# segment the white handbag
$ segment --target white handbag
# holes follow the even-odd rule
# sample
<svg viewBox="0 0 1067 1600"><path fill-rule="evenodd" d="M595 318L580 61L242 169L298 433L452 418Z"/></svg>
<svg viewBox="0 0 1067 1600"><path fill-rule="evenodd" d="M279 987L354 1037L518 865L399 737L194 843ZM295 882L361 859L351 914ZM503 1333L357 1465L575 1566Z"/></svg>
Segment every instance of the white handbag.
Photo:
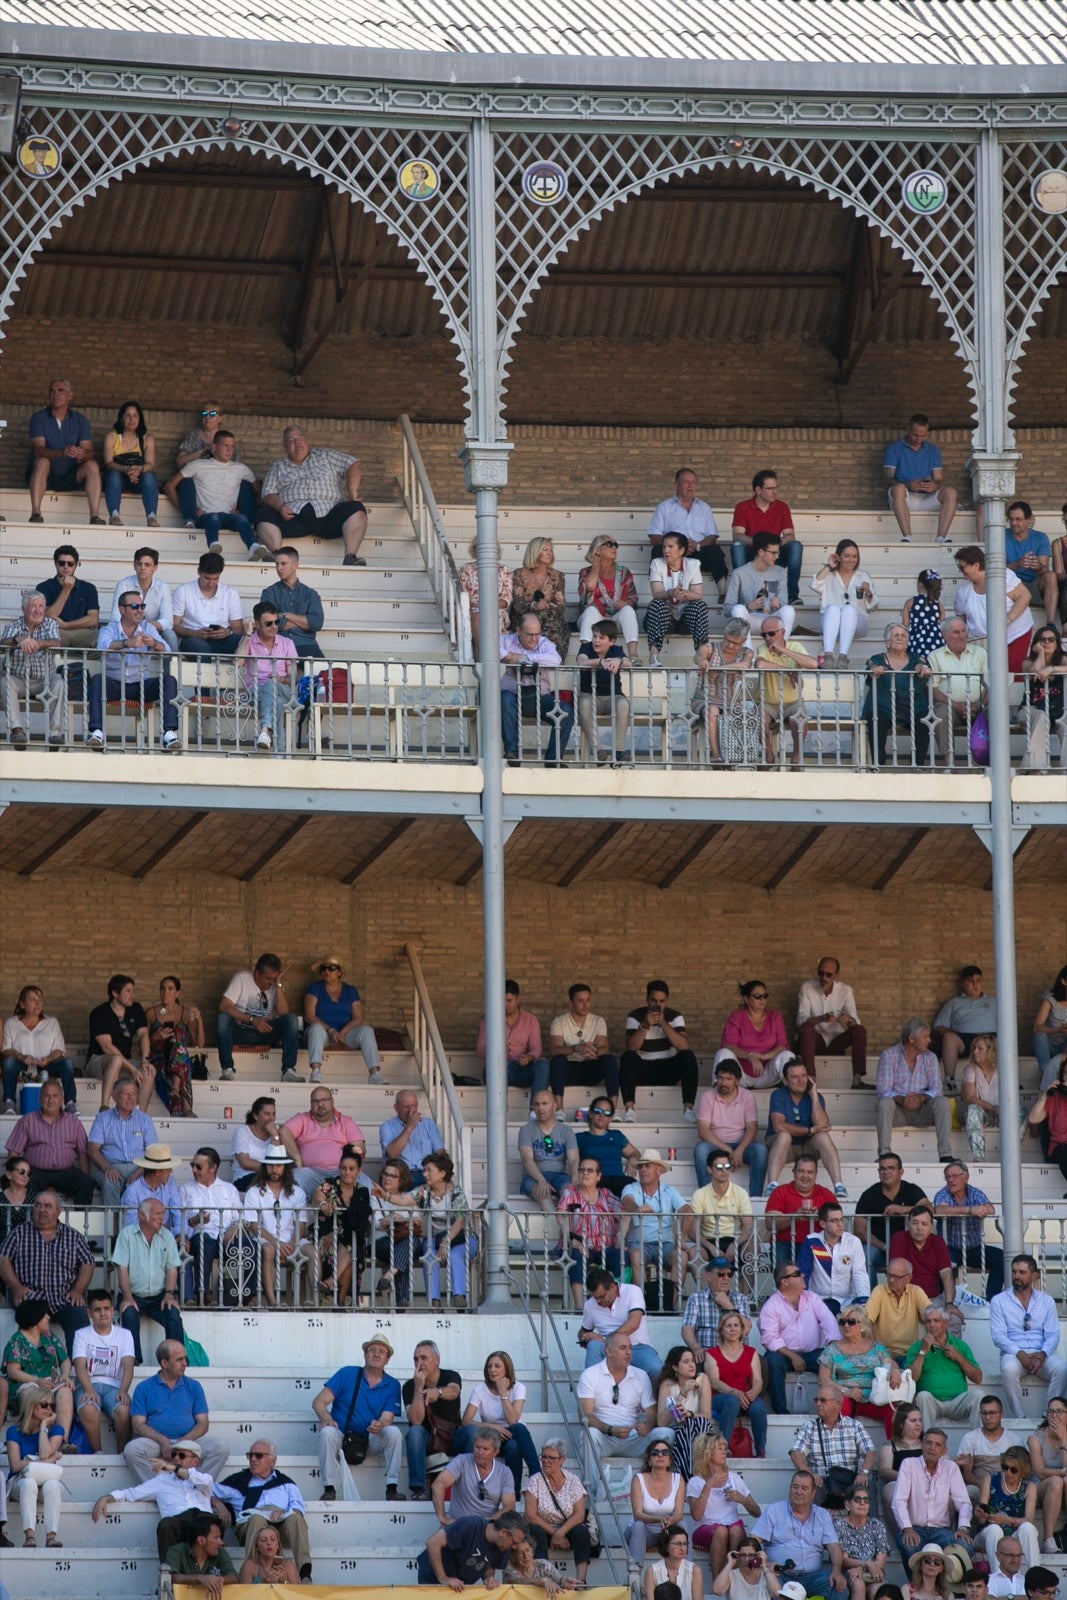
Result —
<svg viewBox="0 0 1067 1600"><path fill-rule="evenodd" d="M890 1388L890 1369L883 1364L874 1369L870 1400L870 1404L879 1406L913 1402L916 1390L916 1381L910 1369L901 1370L899 1387Z"/></svg>

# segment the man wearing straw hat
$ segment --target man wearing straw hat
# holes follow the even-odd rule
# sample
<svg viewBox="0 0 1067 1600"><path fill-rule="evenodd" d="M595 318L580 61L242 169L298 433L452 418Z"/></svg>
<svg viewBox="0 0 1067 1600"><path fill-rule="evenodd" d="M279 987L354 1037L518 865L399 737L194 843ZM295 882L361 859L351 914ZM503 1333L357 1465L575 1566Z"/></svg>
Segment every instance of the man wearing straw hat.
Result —
<svg viewBox="0 0 1067 1600"><path fill-rule="evenodd" d="M132 1163L138 1175L134 1177L123 1192L121 1204L125 1209L124 1222L126 1226L136 1225L140 1203L146 1199L158 1199L166 1209L165 1224L176 1237L182 1232L183 1224L181 1192L173 1177L177 1162L169 1145L164 1143L151 1143L145 1146L144 1153Z"/></svg>
<svg viewBox="0 0 1067 1600"><path fill-rule="evenodd" d="M395 1353L385 1337L378 1334L363 1343L364 1366L343 1366L329 1379L311 1404L319 1422L319 1464L323 1486L322 1501L337 1499L336 1480L340 1475L344 1500L360 1500L343 1449L344 1436L348 1431L367 1434L367 1454L385 1457L386 1500L401 1501L407 1498L397 1489L402 1449L402 1432L394 1421L402 1406L400 1383L384 1369Z"/></svg>

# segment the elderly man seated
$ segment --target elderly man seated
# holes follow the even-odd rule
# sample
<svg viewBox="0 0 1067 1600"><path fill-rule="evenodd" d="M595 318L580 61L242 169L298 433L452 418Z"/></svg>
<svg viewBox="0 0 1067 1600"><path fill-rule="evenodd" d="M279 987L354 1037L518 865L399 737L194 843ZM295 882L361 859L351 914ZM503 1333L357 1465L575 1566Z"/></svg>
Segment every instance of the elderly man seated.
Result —
<svg viewBox="0 0 1067 1600"><path fill-rule="evenodd" d="M366 560L357 553L366 534L368 519L365 505L360 498L362 468L358 457L323 447L312 447L302 427L290 425L283 430L282 445L285 455L271 463L262 484L262 503L256 514L256 537L272 554L294 538L313 536L325 540L342 539L344 551L342 565L366 567Z"/></svg>
<svg viewBox="0 0 1067 1600"><path fill-rule="evenodd" d="M417 1184L422 1181L422 1161L436 1151L446 1147L444 1136L433 1118L420 1110L418 1095L414 1089L401 1089L394 1098L394 1116L381 1123L379 1130L379 1143L383 1162L403 1159Z"/></svg>
<svg viewBox="0 0 1067 1600"><path fill-rule="evenodd" d="M922 1455L902 1460L892 1497L893 1516L899 1531L896 1543L905 1565L924 1544L933 1543L943 1548L957 1540L969 1549L972 1545L972 1506L959 1467L948 1455L948 1440L944 1429L932 1426L922 1436Z"/></svg>
<svg viewBox="0 0 1067 1600"><path fill-rule="evenodd" d="M951 1107L942 1090L941 1073L931 1046L931 1029L924 1019L910 1018L903 1026L899 1043L882 1051L878 1061L876 1081L876 1122L879 1150L889 1150L896 1126L935 1127L939 1162L950 1161Z"/></svg>
<svg viewBox="0 0 1067 1600"><path fill-rule="evenodd" d="M182 1439L175 1444L169 1461L160 1460L153 1476L146 1481L127 1488L114 1489L98 1498L93 1507L92 1516L94 1523L99 1522L112 1505L155 1500L160 1519L156 1527L157 1553L161 1563L166 1560L168 1551L181 1537L191 1512L212 1513L216 1487L211 1475L201 1470L202 1449L198 1441Z"/></svg>
<svg viewBox="0 0 1067 1600"><path fill-rule="evenodd" d="M311 1089L309 1111L293 1115L280 1129L281 1140L289 1156L296 1165L295 1181L310 1200L326 1178L337 1176L342 1150L351 1144L364 1157L366 1146L362 1129L353 1119L337 1111L332 1090L323 1083Z"/></svg>
<svg viewBox="0 0 1067 1600"><path fill-rule="evenodd" d="M124 1186L137 1170L135 1163L150 1144L158 1143L158 1135L153 1119L137 1107L138 1089L134 1079L122 1076L113 1083L111 1094L114 1106L96 1114L88 1135L87 1152L94 1179L100 1190L101 1203L106 1206L119 1205Z"/></svg>
<svg viewBox="0 0 1067 1600"><path fill-rule="evenodd" d="M1003 1249L984 1240L984 1219L995 1216L995 1208L985 1192L970 1182L969 1167L961 1160L953 1159L944 1167L945 1185L934 1194L933 1203L936 1217L943 1218L943 1233L954 1267L984 1268L986 1275L985 1296L990 1300L1002 1290L1004 1281ZM962 1291L958 1297L966 1304L969 1298Z"/></svg>
<svg viewBox="0 0 1067 1600"><path fill-rule="evenodd" d="M589 1429L588 1443L597 1460L605 1456L643 1457L648 1443L657 1438L672 1442L672 1429L655 1427L656 1406L648 1374L632 1363L633 1350L630 1335L620 1330L609 1335L605 1343L605 1359L585 1368L578 1381L576 1391L580 1407Z"/></svg>
<svg viewBox="0 0 1067 1600"><path fill-rule="evenodd" d="M657 1149L642 1150L637 1161L637 1178L623 1189L621 1199L624 1220L629 1219L626 1246L634 1281L645 1285L654 1274L658 1283L659 1304L665 1311L672 1311L686 1274L690 1248L688 1242L693 1226L693 1208L677 1188L662 1181L669 1167Z"/></svg>
<svg viewBox="0 0 1067 1600"><path fill-rule="evenodd" d="M17 1121L8 1137L7 1148L9 1154L23 1156L31 1166L30 1192L35 1195L46 1189L54 1189L76 1204L92 1204L94 1187L88 1172L87 1141L83 1126L74 1112L65 1110L63 1085L58 1078L47 1078L41 1087L39 1109L23 1114Z"/></svg>
<svg viewBox="0 0 1067 1600"><path fill-rule="evenodd" d="M36 1195L30 1219L12 1228L0 1246L0 1279L14 1305L33 1297L46 1303L52 1320L59 1323L70 1351L77 1331L90 1323L83 1298L94 1273L93 1253L83 1234L60 1221L60 1201L57 1191L46 1188Z"/></svg>
<svg viewBox="0 0 1067 1600"><path fill-rule="evenodd" d="M398 1485L403 1439L396 1421L403 1405L399 1381L385 1370L395 1350L382 1335L363 1342L364 1366L342 1366L326 1382L311 1404L319 1423L319 1465L323 1486L322 1501L334 1501L337 1497L336 1477L341 1477L344 1500L360 1499L343 1453L344 1431L351 1430L367 1434L367 1454L384 1458L387 1501L404 1501Z"/></svg>
<svg viewBox="0 0 1067 1600"><path fill-rule="evenodd" d="M931 670L930 684L937 720L935 727L935 744L938 757L952 765L952 740L958 735L969 738L974 721L985 702L988 671L988 657L984 646L968 641L967 621L961 617L952 617L943 624L944 645L930 652L927 659Z"/></svg>
<svg viewBox="0 0 1067 1600"><path fill-rule="evenodd" d="M839 1332L835 1319L821 1298L806 1289L801 1269L790 1262L777 1267L775 1274L776 1292L769 1297L759 1313L758 1324L765 1351L765 1363L768 1375L768 1397L771 1410L777 1414L785 1414L788 1410L785 1381L788 1372L818 1372L820 1353L824 1345L837 1338Z"/></svg>
<svg viewBox="0 0 1067 1600"><path fill-rule="evenodd" d="M848 1588L843 1569L843 1552L829 1512L815 1504L816 1484L811 1471L796 1471L791 1479L787 1501L776 1501L767 1505L752 1526L751 1533L763 1542L768 1560L776 1569L791 1563L791 1570L807 1595L825 1595L828 1590L843 1597Z"/></svg>
<svg viewBox="0 0 1067 1600"><path fill-rule="evenodd" d="M552 668L558 668L563 661L554 643L542 635L541 618L531 611L522 617L516 632L502 634L500 641L500 658L506 669L501 676L501 706L502 730L506 760L516 764L520 757L520 716L530 717L548 726L549 734L545 750L545 765L559 766L569 744L574 722L573 701L560 699Z"/></svg>
<svg viewBox="0 0 1067 1600"><path fill-rule="evenodd" d="M907 1351L924 1333L923 1316L930 1302L926 1293L912 1282L913 1270L910 1261L897 1257L888 1262L885 1286L879 1285L871 1293L867 1306L867 1313L877 1338L897 1361L902 1361Z"/></svg>
<svg viewBox="0 0 1067 1600"><path fill-rule="evenodd" d="M243 1540L246 1558L253 1555L258 1534L267 1524L276 1527L282 1540L292 1551L302 1584L312 1581L309 1536L304 1498L296 1483L277 1468L277 1448L271 1440L262 1437L251 1444L247 1453L249 1467L224 1479L215 1489L216 1496L234 1514L236 1534Z"/></svg>
<svg viewBox="0 0 1067 1600"><path fill-rule="evenodd" d="M28 745L28 717L30 700L37 700L47 712L50 744L62 743L66 710L66 681L54 655L63 642L57 620L46 615L46 598L35 590L23 590L21 597L21 616L5 625L0 641L4 656L4 704L9 740L15 748Z"/></svg>
<svg viewBox="0 0 1067 1600"><path fill-rule="evenodd" d="M842 1415L843 1393L837 1384L823 1384L815 1397L816 1414L797 1429L789 1455L798 1471L810 1472L823 1496L823 1504L844 1504L845 1488L844 1482L827 1483L831 1468L837 1468L839 1479L848 1472L856 1485L868 1486L875 1472L877 1453L867 1430L856 1417Z"/></svg>
<svg viewBox="0 0 1067 1600"><path fill-rule="evenodd" d="M924 1313L924 1337L909 1348L904 1358L916 1381L915 1400L922 1414L924 1429L943 1418L973 1426L977 1417L979 1390L973 1386L982 1382L982 1370L969 1346L962 1340L949 1334L948 1319L943 1309L930 1305Z"/></svg>
<svg viewBox="0 0 1067 1600"><path fill-rule="evenodd" d="M181 1260L174 1234L165 1226L166 1208L159 1199L147 1198L139 1203L137 1223L120 1230L112 1254L112 1261L118 1272L121 1325L133 1336L136 1364L142 1361L140 1334L141 1316L148 1315L163 1326L166 1338L183 1345L185 1337L177 1293Z"/></svg>

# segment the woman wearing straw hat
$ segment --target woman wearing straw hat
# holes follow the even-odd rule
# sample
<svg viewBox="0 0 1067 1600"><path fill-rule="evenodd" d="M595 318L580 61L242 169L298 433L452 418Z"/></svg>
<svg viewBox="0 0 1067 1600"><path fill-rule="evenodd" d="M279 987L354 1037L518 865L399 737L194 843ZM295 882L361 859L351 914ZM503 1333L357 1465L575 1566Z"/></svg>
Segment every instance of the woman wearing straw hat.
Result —
<svg viewBox="0 0 1067 1600"><path fill-rule="evenodd" d="M909 1600L950 1600L951 1589L960 1583L963 1575L963 1565L956 1554L931 1542L924 1545L909 1558L908 1567L913 1579L908 1588Z"/></svg>
<svg viewBox="0 0 1067 1600"><path fill-rule="evenodd" d="M374 1029L366 1023L363 1003L356 986L343 982L343 964L339 956L330 953L312 965L317 978L306 991L303 1002L311 1083L321 1082L324 1055L327 1049L361 1051L369 1071L369 1082L375 1086L383 1083Z"/></svg>
<svg viewBox="0 0 1067 1600"><path fill-rule="evenodd" d="M293 1162L284 1145L269 1146L259 1173L245 1195L244 1231L258 1242L260 1261L260 1280L264 1299L269 1306L276 1306L283 1268L288 1265L295 1267L306 1258L312 1277L316 1277L317 1257L306 1253L306 1197L294 1180L292 1170Z"/></svg>

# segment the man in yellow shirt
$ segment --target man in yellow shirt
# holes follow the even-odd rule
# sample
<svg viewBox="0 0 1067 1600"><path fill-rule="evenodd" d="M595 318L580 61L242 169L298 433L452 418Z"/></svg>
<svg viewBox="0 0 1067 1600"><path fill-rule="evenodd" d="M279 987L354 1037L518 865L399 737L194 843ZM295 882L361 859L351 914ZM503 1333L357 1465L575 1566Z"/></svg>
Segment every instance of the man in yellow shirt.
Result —
<svg viewBox="0 0 1067 1600"><path fill-rule="evenodd" d="M718 1256L726 1257L738 1268L749 1259L749 1247L753 1230L753 1213L750 1197L746 1190L732 1181L733 1169L730 1155L715 1149L708 1158L709 1183L696 1190L691 1201L692 1210L697 1221L693 1224L702 1254L706 1259Z"/></svg>
<svg viewBox="0 0 1067 1600"><path fill-rule="evenodd" d="M912 1268L909 1262L898 1258L888 1262L885 1286L879 1285L873 1291L868 1302L867 1313L878 1339L899 1363L908 1349L922 1338L924 1330L923 1316L930 1302L926 1292L912 1283Z"/></svg>

